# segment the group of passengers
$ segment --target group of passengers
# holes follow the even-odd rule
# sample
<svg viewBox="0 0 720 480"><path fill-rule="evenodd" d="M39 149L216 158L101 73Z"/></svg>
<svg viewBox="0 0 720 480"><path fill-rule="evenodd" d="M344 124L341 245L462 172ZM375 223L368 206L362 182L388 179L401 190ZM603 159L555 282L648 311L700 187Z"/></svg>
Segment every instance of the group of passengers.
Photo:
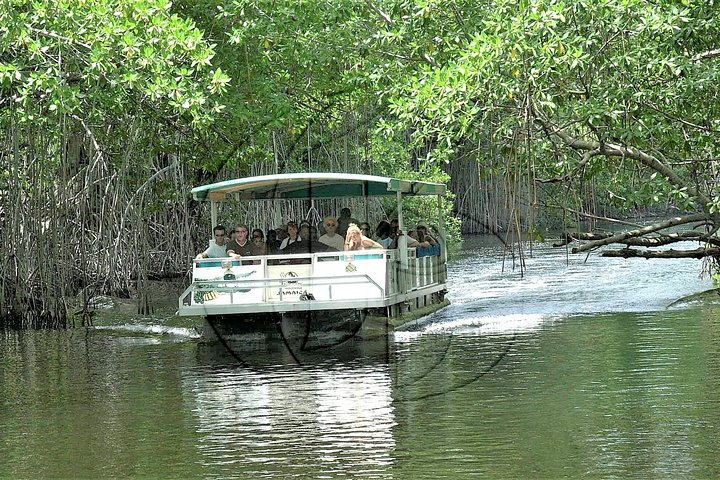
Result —
<svg viewBox="0 0 720 480"><path fill-rule="evenodd" d="M303 222L299 225L294 221L290 221L282 228L268 230L267 239L261 229L250 230L246 224L238 224L228 236L224 226L218 224L213 230L214 237L209 246L195 258L215 258L252 256L285 253L309 253L333 251L347 251L371 249L388 249L397 248L398 240L402 234L399 229L397 220L387 221L380 221L373 235L368 222L360 222L352 217L350 209L343 208L338 218L328 216L321 223L325 233L318 237L318 230L308 222ZM424 222L420 222L415 229L408 232L407 239L407 247L433 247L438 243L428 231L428 227Z"/></svg>

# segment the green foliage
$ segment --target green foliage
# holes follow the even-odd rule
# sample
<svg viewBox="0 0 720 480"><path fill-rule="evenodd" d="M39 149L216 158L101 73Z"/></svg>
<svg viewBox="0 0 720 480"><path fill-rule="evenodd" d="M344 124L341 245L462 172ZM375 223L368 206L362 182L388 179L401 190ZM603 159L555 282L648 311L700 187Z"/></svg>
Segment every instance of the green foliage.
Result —
<svg viewBox="0 0 720 480"><path fill-rule="evenodd" d="M221 108L214 97L226 90L229 79L221 69L211 68L216 46L209 43L193 22L170 13L171 4L168 0L82 1L3 0L0 4L0 90L4 99L1 106L4 111L11 105L17 121L51 120L56 115L78 116L93 122L111 115L121 115L133 112L138 106L152 110L159 116L180 117L187 116L194 125L207 125Z"/></svg>
<svg viewBox="0 0 720 480"><path fill-rule="evenodd" d="M719 88L717 62L703 56L717 48L715 34L720 26L716 2L708 1L577 0L498 0L490 3L405 1L385 2L379 8L386 8L397 22L387 24L374 35L375 47L404 60L387 64L376 62L369 76L383 92L391 114L382 124L385 134L401 133L411 127L414 146L433 146L426 159L451 161L463 145L491 141L507 157L531 163L538 178L573 176L569 186L583 187L582 178L593 178L610 193L610 200L627 199L626 205L651 205L670 199L682 209L692 208L694 199L680 186L669 187L666 177L631 160L598 157L578 170L580 155L562 147L533 121L539 114L577 137L638 148L669 160L718 158ZM678 161L676 170L692 184L695 178L717 178L714 163L697 161L687 166Z"/></svg>
<svg viewBox="0 0 720 480"><path fill-rule="evenodd" d="M182 1L174 8L193 17L217 38L218 64L235 80L222 99L227 108L218 121L218 127L233 145L233 158L228 160L237 167L246 166L253 161L273 160L272 142L279 137L288 137L291 150L286 153L300 161L304 154L299 145L305 145L308 128L317 124L332 130L353 110L352 97L355 87L351 81L344 81L344 77L357 68L357 25L352 24L362 6L351 0L330 2L313 0L294 2L277 2L270 0L235 0L208 4L204 2Z"/></svg>

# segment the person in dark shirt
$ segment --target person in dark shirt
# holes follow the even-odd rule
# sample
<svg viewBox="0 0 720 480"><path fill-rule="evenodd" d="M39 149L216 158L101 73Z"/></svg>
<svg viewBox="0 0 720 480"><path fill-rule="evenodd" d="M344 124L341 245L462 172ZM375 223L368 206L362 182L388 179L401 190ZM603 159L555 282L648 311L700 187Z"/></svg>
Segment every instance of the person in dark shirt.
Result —
<svg viewBox="0 0 720 480"><path fill-rule="evenodd" d="M279 249L283 251L290 245L294 243L298 242L302 239L299 234L299 229L295 221L289 221L287 224L288 237L285 238L280 245Z"/></svg>
<svg viewBox="0 0 720 480"><path fill-rule="evenodd" d="M253 229L251 236L251 248L253 255L259 256L260 255L267 255L267 248L264 237L264 232L260 229Z"/></svg>
<svg viewBox="0 0 720 480"><path fill-rule="evenodd" d="M267 234L266 247L266 251L268 255L278 254L280 243L277 238L277 231L274 229L268 229Z"/></svg>
<svg viewBox="0 0 720 480"><path fill-rule="evenodd" d="M343 237L347 236L346 235L348 226L352 223L358 225L359 221L351 216L351 210L346 207L341 209L340 216L337 220L337 234Z"/></svg>
<svg viewBox="0 0 720 480"><path fill-rule="evenodd" d="M385 249L391 248L395 235L390 223L382 219L378 224L375 232L375 236L374 240L381 244Z"/></svg>
<svg viewBox="0 0 720 480"><path fill-rule="evenodd" d="M236 236L234 240L230 241L227 245L227 255L236 258L244 256L253 256L252 244L248 239L248 235L249 229L247 225L243 224L238 224L235 229Z"/></svg>

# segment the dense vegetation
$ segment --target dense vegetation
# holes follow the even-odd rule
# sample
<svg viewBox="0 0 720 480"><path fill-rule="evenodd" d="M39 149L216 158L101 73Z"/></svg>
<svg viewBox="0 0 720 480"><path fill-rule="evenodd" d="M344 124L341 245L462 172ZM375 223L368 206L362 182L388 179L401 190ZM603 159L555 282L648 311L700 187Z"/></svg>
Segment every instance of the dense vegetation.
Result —
<svg viewBox="0 0 720 480"><path fill-rule="evenodd" d="M717 269L720 196L717 192L720 70L717 4L716 0L488 0L352 0L279 2L268 0L114 0L0 0L0 207L0 238L8 248L0 265L0 315L5 326L64 326L68 317L66 297L78 295L86 302L99 293L143 292L149 276L182 272L207 231L202 207L188 199L189 186L249 174L312 170L357 171L448 180L457 194L454 214L468 230L542 232L543 228L563 226L578 252L616 243L628 248L604 251L604 255L668 256L651 248L692 238L699 248L671 255L711 259L708 265ZM641 210L667 213L655 225L631 226L624 233L580 232L581 221L623 216Z"/></svg>

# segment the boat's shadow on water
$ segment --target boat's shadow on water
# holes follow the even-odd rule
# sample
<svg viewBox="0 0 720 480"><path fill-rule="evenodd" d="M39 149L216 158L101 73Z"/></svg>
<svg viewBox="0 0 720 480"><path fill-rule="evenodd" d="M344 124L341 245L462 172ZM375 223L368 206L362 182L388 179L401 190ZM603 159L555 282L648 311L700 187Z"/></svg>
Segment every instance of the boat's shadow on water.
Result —
<svg viewBox="0 0 720 480"><path fill-rule="evenodd" d="M204 338L198 345L198 356L202 364L217 365L237 365L243 367L261 369L266 366L285 365L313 365L347 363L382 363L386 364L390 362L390 347L391 339L387 336L361 339L356 337L347 337L341 333L330 332L322 336L316 335L312 343L302 345L302 339L255 333L224 334L214 338Z"/></svg>

